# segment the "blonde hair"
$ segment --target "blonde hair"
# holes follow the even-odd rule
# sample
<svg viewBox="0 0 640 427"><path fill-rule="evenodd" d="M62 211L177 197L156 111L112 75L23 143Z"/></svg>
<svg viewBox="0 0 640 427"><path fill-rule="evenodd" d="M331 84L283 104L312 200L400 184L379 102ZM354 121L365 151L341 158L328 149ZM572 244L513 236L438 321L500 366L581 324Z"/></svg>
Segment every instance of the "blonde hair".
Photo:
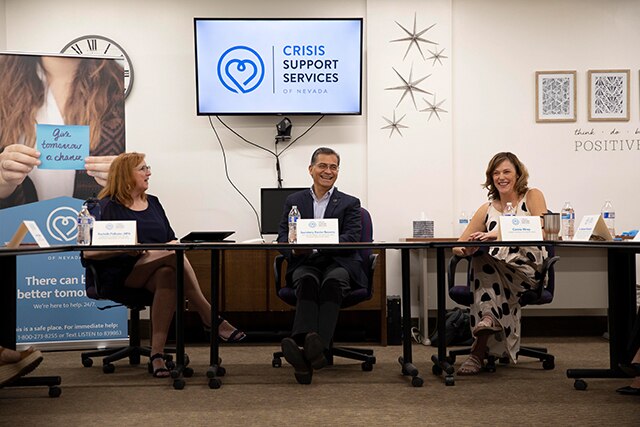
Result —
<svg viewBox="0 0 640 427"><path fill-rule="evenodd" d="M523 163L518 159L516 155L510 152L500 152L493 156L488 165L486 171L486 179L482 187L488 190L488 198L491 200L500 200L499 191L495 188L493 180L493 173L502 162L506 160L512 163L515 167L516 181L514 189L519 196L524 195L528 190L528 179L529 175L527 169Z"/></svg>
<svg viewBox="0 0 640 427"><path fill-rule="evenodd" d="M35 127L37 111L44 105L46 87L38 75L38 68L43 66L39 56L17 55L0 55L0 150L6 146L20 142L21 137L24 137L24 144L31 147L35 145ZM71 92L65 105L62 109L62 114L65 124L90 126L90 146L93 150L101 142L102 122L116 103L123 102L124 92L123 70L115 61L106 59L81 58L71 85Z"/></svg>
<svg viewBox="0 0 640 427"><path fill-rule="evenodd" d="M111 164L106 184L99 194L98 198L108 197L124 206L129 207L133 202L131 195L131 191L135 183L135 175L137 166L145 160L145 154L134 152L120 154L116 157ZM146 193L141 196L146 200Z"/></svg>

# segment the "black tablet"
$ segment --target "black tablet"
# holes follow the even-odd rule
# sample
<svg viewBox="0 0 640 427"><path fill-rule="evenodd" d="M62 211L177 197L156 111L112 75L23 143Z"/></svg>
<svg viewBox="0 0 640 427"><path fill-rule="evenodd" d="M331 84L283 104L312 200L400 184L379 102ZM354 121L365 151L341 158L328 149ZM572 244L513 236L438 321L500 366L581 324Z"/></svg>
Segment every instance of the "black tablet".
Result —
<svg viewBox="0 0 640 427"><path fill-rule="evenodd" d="M192 231L185 236L180 239L180 242L187 243L212 242L219 242L234 234L234 231Z"/></svg>

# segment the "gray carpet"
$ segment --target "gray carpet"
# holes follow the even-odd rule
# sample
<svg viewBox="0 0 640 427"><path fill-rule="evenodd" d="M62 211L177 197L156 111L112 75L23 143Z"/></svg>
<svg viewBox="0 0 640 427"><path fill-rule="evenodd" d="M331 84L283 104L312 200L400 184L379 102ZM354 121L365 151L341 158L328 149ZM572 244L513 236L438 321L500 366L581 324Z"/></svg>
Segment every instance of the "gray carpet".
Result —
<svg viewBox="0 0 640 427"><path fill-rule="evenodd" d="M114 374L103 374L99 362L89 369L80 365L80 351L46 353L44 363L33 374L63 376L62 397L49 399L45 388L6 388L0 390L0 425L114 425L220 425L224 426L329 425L405 426L420 425L549 425L567 426L640 425L640 397L619 395L613 390L629 383L629 379L589 379L587 391L577 391L565 374L566 368L603 367L608 363L608 344L599 338L542 338L524 340L527 345L546 345L556 357L556 370L544 371L539 362L523 359L516 365L499 367L496 373L483 373L474 377L456 377L455 387L445 387L441 378L432 375L430 358L436 348L414 345L414 360L425 382L422 388L411 387L409 378L401 376L397 359L401 354L401 347L374 347L378 361L372 372L362 372L358 362L336 359L336 365L315 373L312 385L304 386L295 383L292 368L286 364L280 369L271 368L271 353L278 348L274 345L225 345L220 350L226 372L219 390L208 389L206 374L209 348L189 346L188 351L196 375L187 379L185 390L173 390L171 380L151 378L143 364L134 368L120 361Z"/></svg>

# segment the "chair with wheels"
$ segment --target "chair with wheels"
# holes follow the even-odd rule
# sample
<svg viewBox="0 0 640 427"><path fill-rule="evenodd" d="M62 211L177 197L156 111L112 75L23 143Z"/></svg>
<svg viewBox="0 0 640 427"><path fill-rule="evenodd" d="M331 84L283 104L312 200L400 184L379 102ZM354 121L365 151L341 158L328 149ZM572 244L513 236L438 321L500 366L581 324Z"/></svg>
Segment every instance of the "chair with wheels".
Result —
<svg viewBox="0 0 640 427"><path fill-rule="evenodd" d="M473 294L471 290L469 281L471 262L471 257L462 257L455 255L450 259L448 271L448 292L451 299L458 304L468 307L473 303ZM555 282L554 265L559 259L552 246L547 246L548 257L544 260L539 281L540 286L535 289L528 290L521 295L519 302L521 307L532 305L542 305L551 303L554 295ZM547 348L522 346L515 357L522 356L536 358L542 362L542 366L547 371L555 368L555 359L553 355L549 354ZM467 261L467 267L466 284L455 284L455 274L458 263L463 260ZM448 355L448 362L454 365L456 356L470 354L471 348L450 351ZM484 369L490 372L495 372L495 356L488 356L487 363ZM498 358L500 363L509 363L509 357ZM543 286L545 277L547 277L547 285Z"/></svg>
<svg viewBox="0 0 640 427"><path fill-rule="evenodd" d="M341 304L341 308L347 308L368 300L373 297L373 277L378 255L373 253L372 249L360 249L360 253L367 278L367 284L366 288L353 289L349 294L345 296ZM333 357L335 356L362 361L361 367L363 371L371 371L376 361L373 350L369 349L335 346L331 343L328 359L329 365L333 365ZM279 298L289 305L296 307L297 299L295 293L295 289L283 283L285 269L284 269L286 258L282 255L277 255L274 261L275 289ZM373 227L371 217L368 211L361 207L362 223L361 242L373 242ZM273 353L272 366L281 368L283 353L279 351Z"/></svg>
<svg viewBox="0 0 640 427"><path fill-rule="evenodd" d="M102 286L94 264L85 259L86 275L86 288L87 296L92 299L113 301L118 304L98 307L99 311L119 306L126 306L129 310L129 344L123 347L111 348L86 352L81 353L82 365L90 368L93 364L92 358L102 357L102 368L104 373L113 373L115 369L114 362L128 357L130 365L140 365L141 356L151 357L151 347L141 345L140 328L140 313L153 303L153 294L146 289L130 288L122 286L118 287ZM171 368L172 357L166 353L175 352L175 349L165 349L165 358L168 363L168 367Z"/></svg>

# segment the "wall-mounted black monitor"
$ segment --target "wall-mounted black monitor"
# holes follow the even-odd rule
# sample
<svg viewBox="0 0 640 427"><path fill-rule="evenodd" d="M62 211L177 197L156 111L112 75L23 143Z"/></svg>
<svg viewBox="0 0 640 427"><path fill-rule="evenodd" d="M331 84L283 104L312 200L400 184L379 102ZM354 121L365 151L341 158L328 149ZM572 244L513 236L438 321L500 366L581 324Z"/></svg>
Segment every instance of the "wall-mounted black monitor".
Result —
<svg viewBox="0 0 640 427"><path fill-rule="evenodd" d="M197 115L296 114L356 115L362 112L362 42L363 18L255 19L194 18L195 43Z"/></svg>
<svg viewBox="0 0 640 427"><path fill-rule="evenodd" d="M261 188L261 230L262 234L278 234L279 224L282 217L285 199L291 194L303 190L309 190L309 187L304 187L300 188Z"/></svg>

